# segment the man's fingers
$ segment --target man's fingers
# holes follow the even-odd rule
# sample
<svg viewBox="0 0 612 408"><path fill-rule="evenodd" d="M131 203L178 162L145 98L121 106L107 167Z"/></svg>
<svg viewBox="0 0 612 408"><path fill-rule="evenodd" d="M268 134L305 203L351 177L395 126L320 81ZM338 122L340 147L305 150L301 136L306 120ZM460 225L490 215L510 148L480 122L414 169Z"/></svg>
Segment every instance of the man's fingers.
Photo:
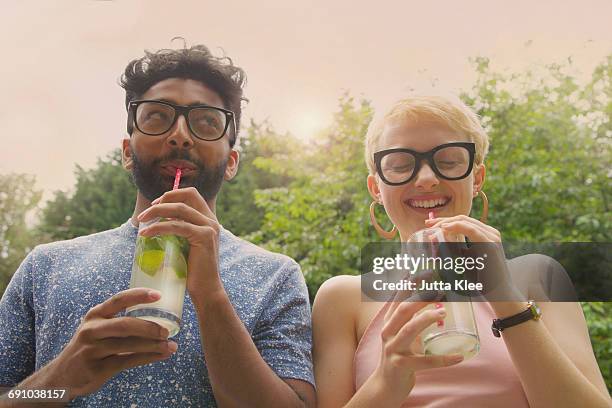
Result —
<svg viewBox="0 0 612 408"><path fill-rule="evenodd" d="M185 203L179 202L174 202L172 203L161 203L151 206L140 214L138 218L140 222L146 222L157 217L169 219L179 219L192 224L199 225L208 225L212 223L216 223L216 220L212 220L208 218L200 212Z"/></svg>
<svg viewBox="0 0 612 408"><path fill-rule="evenodd" d="M118 354L126 354L124 353L135 354L141 353L172 354L177 350L177 345L174 341L161 340L157 340L135 337L126 337L122 338L108 338L100 340L94 343L95 350L93 353L93 358L103 358Z"/></svg>
<svg viewBox="0 0 612 408"><path fill-rule="evenodd" d="M155 323L134 317L119 317L110 319L100 319L83 326L81 330L83 332L82 335L93 341L108 338L131 337L138 337L159 340L166 340L169 334L167 329Z"/></svg>
<svg viewBox="0 0 612 408"><path fill-rule="evenodd" d="M116 373L131 368L148 364L167 359L173 354L169 353L165 354L155 353L137 353L135 354L114 355L101 360L101 369L106 372Z"/></svg>
<svg viewBox="0 0 612 408"><path fill-rule="evenodd" d="M152 289L144 288L132 288L119 292L108 299L89 310L85 317L88 318L96 317L109 318L113 317L120 312L127 308L138 304L155 302L161 297L161 293Z"/></svg>
<svg viewBox="0 0 612 408"><path fill-rule="evenodd" d="M171 190L166 192L159 198L153 201L153 204L175 202L182 202L195 209L209 218L216 220L217 218L201 195L199 193L194 187L188 187L186 188L180 188L176 190Z"/></svg>

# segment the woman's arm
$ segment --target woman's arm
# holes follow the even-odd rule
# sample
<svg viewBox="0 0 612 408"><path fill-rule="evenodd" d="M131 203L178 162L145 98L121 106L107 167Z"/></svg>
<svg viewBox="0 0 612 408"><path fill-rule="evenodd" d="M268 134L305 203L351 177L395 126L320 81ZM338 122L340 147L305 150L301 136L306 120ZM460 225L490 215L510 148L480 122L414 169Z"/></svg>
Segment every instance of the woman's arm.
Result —
<svg viewBox="0 0 612 408"><path fill-rule="evenodd" d="M348 276L336 276L325 282L318 290L313 306L313 357L318 406L320 408L344 406L354 394L353 367L353 359L357 346L355 318L360 307L359 289L354 286L359 285L358 277Z"/></svg>
<svg viewBox="0 0 612 408"><path fill-rule="evenodd" d="M317 387L317 399L319 408L357 407L374 406L394 407L400 405L404 395L397 396L395 392L382 384L378 375L373 374L363 385L355 396L353 362L358 343L356 331L356 321L361 305L359 277L351 276L336 276L325 282L320 288L315 299L313 307L313 351L315 376Z"/></svg>
<svg viewBox="0 0 612 408"><path fill-rule="evenodd" d="M539 321L531 320L504 330L502 336L518 374L530 405L536 407L611 407L612 403L593 354L584 317L579 304L571 302L539 302L543 317ZM499 231L465 215L428 221L429 226L440 226L446 232L465 235L473 242L491 242L502 243ZM504 318L526 310L527 302L490 302L498 318ZM528 263L528 271L523 270L522 275L538 274L541 269L537 262ZM532 260L542 261L542 256L533 256Z"/></svg>
<svg viewBox="0 0 612 408"><path fill-rule="evenodd" d="M358 342L356 334L356 319L361 309L360 282L359 277L342 276L331 279L321 286L314 303L313 312L314 359L318 407L368 407L372 406L391 407L399 407L414 386L416 370L447 366L459 363L464 358L460 355L450 356L426 356L414 354L412 346L418 334L445 315L444 309L430 310L419 313L429 302L408 299L391 303L385 315L385 323L381 331L382 351L377 358L379 363L373 373L355 394L353 361Z"/></svg>
<svg viewBox="0 0 612 408"><path fill-rule="evenodd" d="M584 318L579 304L568 302L539 302L543 317L538 321L533 320L504 330L502 336L511 357L516 368L530 405L540 407L608 407L612 405L592 350ZM496 314L502 318L525 310L525 303L496 302L491 304Z"/></svg>

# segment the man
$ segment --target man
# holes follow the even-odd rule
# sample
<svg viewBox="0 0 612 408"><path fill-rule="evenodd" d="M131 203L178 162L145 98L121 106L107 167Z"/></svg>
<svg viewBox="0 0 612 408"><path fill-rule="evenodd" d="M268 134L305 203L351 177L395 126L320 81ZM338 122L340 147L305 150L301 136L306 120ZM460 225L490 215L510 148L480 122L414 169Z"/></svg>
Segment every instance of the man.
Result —
<svg viewBox="0 0 612 408"><path fill-rule="evenodd" d="M17 389L67 389L67 397L76 406L256 406L269 407L314 406L314 392L310 350L311 346L310 311L306 287L298 265L286 256L270 253L238 238L220 226L215 216L215 200L223 181L235 176L240 156L234 148L240 123L244 72L227 58L216 58L202 45L178 50L161 50L129 63L120 83L126 91L129 139L123 140L123 166L132 173L138 192L133 218L115 229L71 240L38 246L27 256L9 284L0 304L0 385ZM129 306L159 300L160 293L142 288L127 289L139 223L158 217L167 219L148 229L147 235L173 234L185 237L190 243L186 294L181 331L170 341L167 330L151 322L119 314ZM171 192L176 167L184 169L180 188ZM16 404L18 400L5 398L0 404Z"/></svg>

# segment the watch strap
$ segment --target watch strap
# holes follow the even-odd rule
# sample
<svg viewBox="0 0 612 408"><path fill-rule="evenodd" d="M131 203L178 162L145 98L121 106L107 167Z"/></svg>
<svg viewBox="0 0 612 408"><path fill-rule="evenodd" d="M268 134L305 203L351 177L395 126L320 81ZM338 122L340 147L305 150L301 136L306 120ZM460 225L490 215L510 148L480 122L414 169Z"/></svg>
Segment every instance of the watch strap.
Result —
<svg viewBox="0 0 612 408"><path fill-rule="evenodd" d="M511 316L507 317L503 319L493 319L492 330L495 337L501 337L501 332L505 329L525 322L531 320L537 320L541 317L541 313L534 301L528 301L528 308L524 311Z"/></svg>

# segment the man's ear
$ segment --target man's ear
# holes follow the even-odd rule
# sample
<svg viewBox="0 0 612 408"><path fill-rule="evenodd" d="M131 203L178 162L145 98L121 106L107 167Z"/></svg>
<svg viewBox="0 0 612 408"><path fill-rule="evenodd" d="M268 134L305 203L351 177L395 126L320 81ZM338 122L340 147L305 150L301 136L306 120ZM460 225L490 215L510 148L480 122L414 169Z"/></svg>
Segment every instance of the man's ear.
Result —
<svg viewBox="0 0 612 408"><path fill-rule="evenodd" d="M486 173L486 169L484 164L479 164L481 165L477 165L474 171L473 184L473 197L477 196L479 191L481 191L485 181Z"/></svg>
<svg viewBox="0 0 612 408"><path fill-rule="evenodd" d="M132 169L133 165L133 161L131 148L130 143L130 139L126 138L125 137L122 141L122 164L123 168L129 171Z"/></svg>
<svg viewBox="0 0 612 408"><path fill-rule="evenodd" d="M382 198L380 192L376 175L369 174L367 178L367 187L371 197L373 198L373 200L379 203L382 203Z"/></svg>
<svg viewBox="0 0 612 408"><path fill-rule="evenodd" d="M228 181L233 179L238 171L239 159L239 153L237 150L231 149L228 159L227 164L224 175L224 180Z"/></svg>

